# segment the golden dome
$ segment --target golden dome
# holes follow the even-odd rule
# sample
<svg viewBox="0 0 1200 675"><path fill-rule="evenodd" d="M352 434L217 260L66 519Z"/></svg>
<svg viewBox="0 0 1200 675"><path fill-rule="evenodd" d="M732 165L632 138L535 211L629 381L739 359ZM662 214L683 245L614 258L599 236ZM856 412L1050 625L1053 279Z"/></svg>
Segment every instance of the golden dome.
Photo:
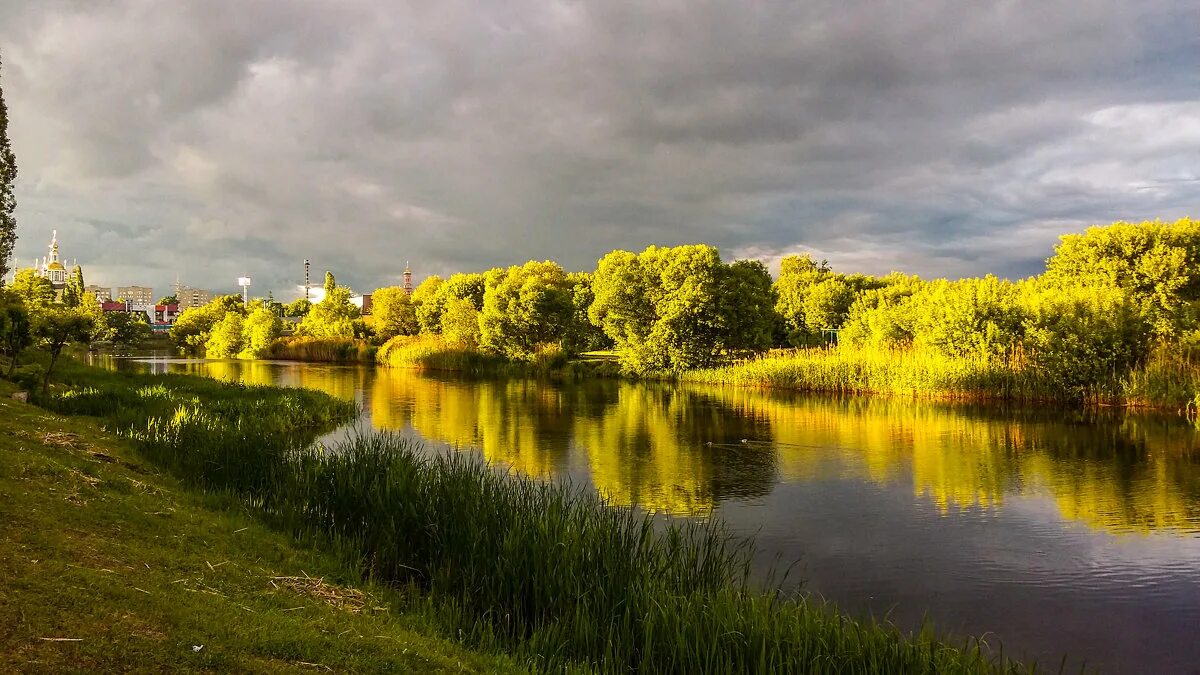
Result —
<svg viewBox="0 0 1200 675"><path fill-rule="evenodd" d="M65 272L65 268L59 261L55 261L50 263L47 267L48 270L64 270Z"/></svg>

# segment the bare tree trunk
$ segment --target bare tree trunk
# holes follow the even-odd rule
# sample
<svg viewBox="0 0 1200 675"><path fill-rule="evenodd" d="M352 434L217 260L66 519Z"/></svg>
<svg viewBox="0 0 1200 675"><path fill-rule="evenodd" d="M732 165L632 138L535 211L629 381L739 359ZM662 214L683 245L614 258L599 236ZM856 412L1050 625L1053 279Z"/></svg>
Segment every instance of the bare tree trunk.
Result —
<svg viewBox="0 0 1200 675"><path fill-rule="evenodd" d="M48 392L48 382L62 347L60 346L56 348L52 347L51 352L51 360L43 378L42 393L44 394Z"/></svg>

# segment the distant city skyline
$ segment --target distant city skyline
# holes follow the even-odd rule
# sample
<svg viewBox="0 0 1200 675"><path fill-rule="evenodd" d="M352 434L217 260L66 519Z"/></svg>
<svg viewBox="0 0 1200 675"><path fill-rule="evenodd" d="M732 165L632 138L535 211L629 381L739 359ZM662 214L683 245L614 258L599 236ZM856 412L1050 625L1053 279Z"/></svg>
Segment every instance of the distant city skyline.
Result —
<svg viewBox="0 0 1200 675"><path fill-rule="evenodd" d="M588 270L608 250L697 242L715 244L726 258L751 257L773 264L784 254L808 249L841 270L880 274L896 269L925 276L1026 275L1038 272L1058 236L1097 223L1200 215L1200 5L1183 0L953 4L741 2L649 3L442 2L418 7L372 0L325 3L263 2L79 3L62 0L18 0L0 5L0 38L12 144L19 162L16 265L28 265L54 228L88 272L88 282L169 287L176 279L218 293L238 293L237 277L254 277L254 294L294 298L304 259L358 290L402 284L403 264L411 259L416 278L552 258L570 270Z"/></svg>

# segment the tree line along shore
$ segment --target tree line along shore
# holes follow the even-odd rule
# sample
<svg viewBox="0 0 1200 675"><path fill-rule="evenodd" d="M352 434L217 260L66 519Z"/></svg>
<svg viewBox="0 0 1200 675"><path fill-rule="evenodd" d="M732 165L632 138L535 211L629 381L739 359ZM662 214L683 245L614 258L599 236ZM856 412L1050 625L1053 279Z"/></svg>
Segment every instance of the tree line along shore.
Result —
<svg viewBox="0 0 1200 675"><path fill-rule="evenodd" d="M1200 397L1200 372L1194 355L1200 338L1200 221L1185 218L1174 222L1115 223L1062 237L1041 275L1015 281L993 277L927 280L897 272L881 277L841 273L807 255L785 256L776 279L757 261L722 262L715 247L698 245L611 252L590 272L567 272L551 261L425 279L410 296L399 286L375 291L372 312L364 317L350 301L350 292L327 273L324 299L319 303L255 300L245 306L238 296L222 296L182 314L169 335L176 351L191 356L373 362L386 366L479 373L568 373L678 379L841 393L878 393L981 400L1058 401L1168 408L1194 415ZM14 285L5 306L52 317L61 310L31 281ZM92 315L90 332L76 329L66 339L96 339L101 332L117 343L137 341L136 330ZM283 316L294 317L295 330L285 337ZM98 313L78 301L78 314Z"/></svg>
<svg viewBox="0 0 1200 675"><path fill-rule="evenodd" d="M262 353L280 358L374 361L387 366L483 372L575 372L679 379L842 393L883 393L983 400L1060 401L1163 407L1194 414L1200 394L1200 371L1194 358L1200 337L1200 221L1185 219L1173 222L1117 223L1062 237L1043 274L1014 282L994 277L926 280L896 272L883 277L840 273L806 255L784 257L776 279L757 261L722 262L712 246L652 247L640 253L617 251L606 255L591 273L567 273L551 261L425 280L409 298L399 287L378 290L372 316L361 318L344 309L305 316L295 337L272 340ZM184 323L173 337L191 355L232 356L234 346L209 341L219 320L215 311ZM241 345L263 345L248 338Z"/></svg>
<svg viewBox="0 0 1200 675"><path fill-rule="evenodd" d="M355 437L331 449L312 445L313 438L357 414L354 404L311 390L229 384L194 376L118 373L65 361L45 389L31 392L32 405L4 400L0 487L17 494L0 536L13 543L0 558L16 570L0 588L0 615L14 619L0 635L0 660L117 669L132 663L189 670L229 667L249 670L309 667L602 673L931 672L1031 672L1036 668L1004 657L1000 646L844 616L833 607L749 578L753 541L732 536L718 519L672 520L608 503L592 492L503 472L462 453L431 454L389 433ZM17 608L54 579L89 584L77 604L61 593L22 614ZM37 519L68 522L38 535ZM135 635L111 630L114 615ZM36 555L42 568L20 562Z"/></svg>

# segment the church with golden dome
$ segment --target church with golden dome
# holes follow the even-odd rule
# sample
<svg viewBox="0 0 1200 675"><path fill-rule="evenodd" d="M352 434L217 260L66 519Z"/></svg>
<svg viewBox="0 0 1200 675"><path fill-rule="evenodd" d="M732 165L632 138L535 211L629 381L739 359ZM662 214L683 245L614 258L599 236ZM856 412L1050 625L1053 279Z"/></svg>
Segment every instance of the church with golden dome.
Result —
<svg viewBox="0 0 1200 675"><path fill-rule="evenodd" d="M35 261L35 268L36 273L49 281L54 289L56 298L60 298L62 293L66 286L68 271L60 260L59 247L57 240L57 230L52 233L52 239L49 246L49 255Z"/></svg>

